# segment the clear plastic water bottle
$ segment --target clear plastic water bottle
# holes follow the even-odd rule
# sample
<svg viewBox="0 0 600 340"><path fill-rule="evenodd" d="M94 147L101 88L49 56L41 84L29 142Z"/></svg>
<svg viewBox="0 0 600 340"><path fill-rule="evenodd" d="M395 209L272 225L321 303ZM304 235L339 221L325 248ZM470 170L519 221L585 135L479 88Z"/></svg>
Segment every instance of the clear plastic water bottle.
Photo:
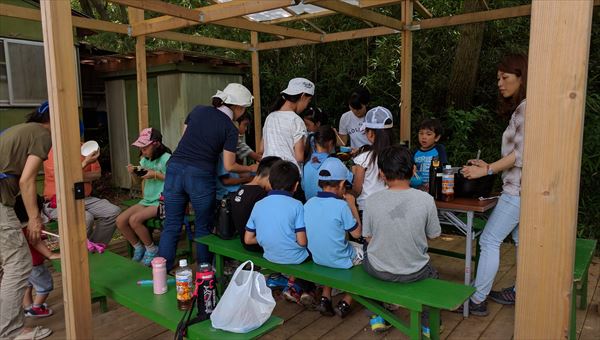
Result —
<svg viewBox="0 0 600 340"><path fill-rule="evenodd" d="M187 259L183 259L179 261L179 267L176 272L176 292L178 307L179 310L185 311L190 309L192 301L193 287L193 276L192 269L187 266Z"/></svg>

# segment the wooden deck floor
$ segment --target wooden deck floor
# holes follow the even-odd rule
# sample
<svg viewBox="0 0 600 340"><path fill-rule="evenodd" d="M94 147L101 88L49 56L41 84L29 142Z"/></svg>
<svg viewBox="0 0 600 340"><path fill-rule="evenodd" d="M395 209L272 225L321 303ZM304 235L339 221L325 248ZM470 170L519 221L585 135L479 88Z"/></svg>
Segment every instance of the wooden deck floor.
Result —
<svg viewBox="0 0 600 340"><path fill-rule="evenodd" d="M394 328L383 334L375 334L370 331L365 310L358 305L354 306L352 313L344 319L337 317L323 317L317 312L304 310L298 306L279 299L273 314L285 319L285 324L263 337L265 339L405 339L403 335ZM500 305L489 301L490 316L484 317L471 317L464 320L461 315L449 312L442 312L444 330L442 334L442 339L512 339L514 323L514 307ZM92 305L94 334L95 339L173 339L173 333L154 323L109 300L109 310L106 314L100 312L98 304ZM594 258L589 271L588 297L590 301L587 310L577 310L577 332L579 340L600 339L600 258ZM54 332L50 339L62 339L66 338L63 314L63 300L60 274L54 273L55 289L51 294L47 302L56 315L42 319L27 319L27 325L43 325L51 328ZM501 249L502 255L499 272L494 285L495 289L509 286L514 283L516 272L514 245L504 244ZM432 255L433 264L439 271L443 279L462 282L463 278L463 264L461 260L436 255ZM464 238L452 235L446 235L434 241L432 246L459 251L464 250ZM117 253L126 255L125 241L115 241L110 248ZM408 315L400 309L398 315Z"/></svg>

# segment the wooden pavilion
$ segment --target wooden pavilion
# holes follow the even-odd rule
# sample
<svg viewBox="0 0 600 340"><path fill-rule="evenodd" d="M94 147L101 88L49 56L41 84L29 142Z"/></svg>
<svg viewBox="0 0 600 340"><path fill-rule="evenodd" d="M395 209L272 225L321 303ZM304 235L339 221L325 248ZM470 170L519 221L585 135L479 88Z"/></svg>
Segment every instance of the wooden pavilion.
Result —
<svg viewBox="0 0 600 340"><path fill-rule="evenodd" d="M401 34L401 74L400 135L402 140L410 139L410 129L413 34L420 30L531 15L528 86L521 215L520 242L517 277L519 296L516 311L514 334L516 338L549 339L568 337L571 299L584 114L593 5L600 5L600 0L535 0L529 5L436 18L417 0L218 0L212 5L191 9L157 0L109 0L128 7L129 25L71 16L70 1L41 0L41 11L0 4L2 15L42 21L49 97L52 112L62 113L53 116L52 123L60 222L64 226L84 226L84 202L74 199L74 184L81 182L76 89L77 83L74 55L69 47L73 45L73 27L126 34L136 37L138 101L140 129L148 125L145 47L145 36L197 44L249 51L251 55L256 138L261 139L259 52L265 50L393 34ZM62 272L67 338L92 338L89 275L84 228L61 228ZM341 14L370 22L374 27L344 32L327 33L312 25L316 32L280 26L282 22L315 18L334 14ZM179 33L173 30L199 24L219 25L251 31L251 42L233 41ZM371 9L394 4L401 5L401 18L386 16ZM284 38L275 41L261 42L258 34L269 34ZM145 20L144 11L160 13L160 17ZM426 19L414 20L415 10Z"/></svg>

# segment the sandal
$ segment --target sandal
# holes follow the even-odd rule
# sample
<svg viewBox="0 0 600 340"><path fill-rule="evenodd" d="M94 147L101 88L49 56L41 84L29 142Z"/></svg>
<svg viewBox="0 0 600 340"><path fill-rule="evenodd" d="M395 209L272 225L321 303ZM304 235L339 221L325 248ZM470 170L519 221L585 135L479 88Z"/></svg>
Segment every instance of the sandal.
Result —
<svg viewBox="0 0 600 340"><path fill-rule="evenodd" d="M96 243L92 242L89 240L87 240L87 248L89 252L97 252L100 254L101 254L105 251L106 245L102 243Z"/></svg>
<svg viewBox="0 0 600 340"><path fill-rule="evenodd" d="M38 340L43 339L51 335L53 331L48 328L45 328L41 326L36 326L36 327L28 331L23 330L18 336L13 339L16 340Z"/></svg>

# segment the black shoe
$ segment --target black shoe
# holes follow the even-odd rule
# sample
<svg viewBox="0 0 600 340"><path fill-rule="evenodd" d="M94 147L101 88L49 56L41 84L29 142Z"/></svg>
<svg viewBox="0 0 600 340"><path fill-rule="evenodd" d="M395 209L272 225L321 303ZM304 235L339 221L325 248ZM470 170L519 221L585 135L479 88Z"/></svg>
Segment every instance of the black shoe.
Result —
<svg viewBox="0 0 600 340"><path fill-rule="evenodd" d="M514 289L514 286L506 288L505 288L500 291L492 291L489 293L489 297L494 301L497 303L504 305L514 305L515 303L516 297L516 293Z"/></svg>
<svg viewBox="0 0 600 340"><path fill-rule="evenodd" d="M321 315L326 316L333 316L336 314L335 313L333 309L331 301L326 297L321 297L320 302L316 309L320 312Z"/></svg>
<svg viewBox="0 0 600 340"><path fill-rule="evenodd" d="M476 316L487 316L489 313L487 307L487 303L488 302L484 301L480 303L475 303L471 300L469 298L469 313ZM464 305L461 305L460 307L452 311L454 312L462 314L464 309Z"/></svg>
<svg viewBox="0 0 600 340"><path fill-rule="evenodd" d="M336 314L342 318L346 317L350 312L351 311L351 307L346 301L342 300L340 300L340 301L337 305L335 311Z"/></svg>

